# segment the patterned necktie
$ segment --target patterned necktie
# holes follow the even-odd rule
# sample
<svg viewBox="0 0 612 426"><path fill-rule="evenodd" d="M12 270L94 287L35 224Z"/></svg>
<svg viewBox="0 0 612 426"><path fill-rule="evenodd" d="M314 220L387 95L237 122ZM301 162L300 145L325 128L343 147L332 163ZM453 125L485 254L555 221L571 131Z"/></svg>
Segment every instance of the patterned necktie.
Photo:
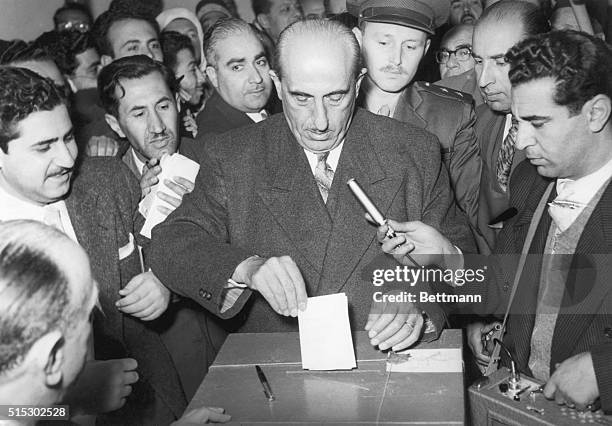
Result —
<svg viewBox="0 0 612 426"><path fill-rule="evenodd" d="M497 179L504 192L506 192L515 150L515 146L518 128L518 121L512 116L512 124L506 137L503 141L498 154L496 169L496 173Z"/></svg>
<svg viewBox="0 0 612 426"><path fill-rule="evenodd" d="M315 170L314 176L318 186L319 190L324 201L326 203L333 179L334 173L333 169L326 162L329 152L325 152L327 153L317 155L318 159L317 164Z"/></svg>

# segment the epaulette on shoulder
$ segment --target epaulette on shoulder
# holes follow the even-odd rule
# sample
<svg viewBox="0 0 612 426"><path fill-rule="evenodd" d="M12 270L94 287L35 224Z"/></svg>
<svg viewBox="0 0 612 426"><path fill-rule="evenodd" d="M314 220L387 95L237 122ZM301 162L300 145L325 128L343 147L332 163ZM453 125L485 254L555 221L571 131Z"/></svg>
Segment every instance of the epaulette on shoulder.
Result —
<svg viewBox="0 0 612 426"><path fill-rule="evenodd" d="M458 100L468 103L473 103L473 98L471 94L459 91L454 89L436 85L428 82L415 82L414 85L419 91L425 91L433 94L451 99Z"/></svg>

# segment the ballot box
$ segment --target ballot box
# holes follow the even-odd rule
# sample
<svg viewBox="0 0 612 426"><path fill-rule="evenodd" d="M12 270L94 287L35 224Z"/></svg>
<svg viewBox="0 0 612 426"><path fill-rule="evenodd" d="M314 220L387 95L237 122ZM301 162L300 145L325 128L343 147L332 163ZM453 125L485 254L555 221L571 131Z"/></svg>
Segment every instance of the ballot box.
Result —
<svg viewBox="0 0 612 426"><path fill-rule="evenodd" d="M463 371L426 371L428 363L418 372L387 372L388 355L370 346L366 331L353 334L357 369L342 371L308 371L301 368L299 333L275 333L233 334L229 336L187 410L207 406L221 406L232 416L232 424L283 424L344 424L361 425L378 424L409 425L416 424L439 425L463 425L465 420ZM442 350L455 348L460 355L462 343L461 330L445 330L437 341L418 345L411 349L433 349L421 352L433 357ZM275 396L275 401L268 401L256 371L255 365L260 365Z"/></svg>

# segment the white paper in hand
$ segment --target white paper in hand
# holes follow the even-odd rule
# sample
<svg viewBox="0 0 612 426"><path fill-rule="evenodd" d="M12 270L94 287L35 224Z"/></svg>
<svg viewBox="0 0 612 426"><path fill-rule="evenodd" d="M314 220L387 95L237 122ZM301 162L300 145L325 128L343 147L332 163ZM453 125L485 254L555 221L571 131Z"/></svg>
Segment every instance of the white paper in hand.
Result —
<svg viewBox="0 0 612 426"><path fill-rule="evenodd" d="M348 302L345 293L335 294L308 298L306 311L300 311L298 316L302 365L303 369L316 370L346 370L355 368L356 364L348 313Z"/></svg>
<svg viewBox="0 0 612 426"><path fill-rule="evenodd" d="M199 164L182 155L177 153L170 155L165 155L160 159L161 173L158 175L159 183L152 187L150 193L139 203L139 211L146 219L145 223L139 234L151 239L151 232L152 228L166 219L167 215L163 214L157 207L162 205L173 211L174 207L157 196L158 191L162 191L172 196L176 196L174 192L164 184L165 179L171 180L178 175L194 183L200 167Z"/></svg>

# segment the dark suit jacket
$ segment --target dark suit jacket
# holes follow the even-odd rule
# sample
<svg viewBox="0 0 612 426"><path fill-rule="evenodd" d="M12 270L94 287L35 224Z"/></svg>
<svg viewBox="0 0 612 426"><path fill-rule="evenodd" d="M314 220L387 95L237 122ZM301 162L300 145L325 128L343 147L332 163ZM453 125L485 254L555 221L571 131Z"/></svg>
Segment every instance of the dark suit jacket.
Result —
<svg viewBox="0 0 612 426"><path fill-rule="evenodd" d="M194 192L185 197L182 205L162 224L153 230L152 255L155 273L163 279L171 277L176 292L192 298L209 310L216 310L221 300L222 288L240 262L254 254L266 257L289 255L297 264L305 280L308 296L343 292L347 294L352 325L356 330L364 327L372 302L372 274L374 269L397 267L395 261L382 253L375 237L375 229L365 221L362 209L346 186L348 178L356 178L387 217L403 220L421 220L438 228L459 246L469 251L474 249L465 217L455 206L445 169L442 165L438 143L430 132L358 109L346 137L326 206L321 198L305 154L294 138L282 114L275 115L261 123L225 133L196 146L195 155L202 164ZM253 294L245 312L247 319L240 331L296 331L297 320L277 315L259 294ZM424 306L440 330L443 324L439 307L430 304ZM226 316L233 315L247 303L248 289ZM400 284L399 288L406 290L418 288ZM171 252L175 261L167 260ZM379 290L393 288L390 284Z"/></svg>
<svg viewBox="0 0 612 426"><path fill-rule="evenodd" d="M221 98L216 90L211 98L207 101L203 110L198 115L196 119L198 130L198 136L197 140L199 141L211 134L218 134L253 123L253 121L243 112L230 105Z"/></svg>
<svg viewBox="0 0 612 426"><path fill-rule="evenodd" d="M188 400L192 398L199 387L223 342L227 336L227 332L217 318L209 315L190 299L175 297L169 306L167 312L158 321L166 324L160 334L178 372L183 389ZM120 158L127 166L135 177L140 180L142 174L134 159L131 148ZM179 147L192 151L189 147L194 141L189 138L183 138ZM140 232L140 226L136 232Z"/></svg>
<svg viewBox="0 0 612 426"><path fill-rule="evenodd" d="M90 257L93 274L99 284L100 294L99 299L104 313L95 320L96 359L109 359L130 356L137 360L140 379L124 408L110 415L98 417L102 423L126 422L130 424L167 424L182 415L187 403L171 358L159 335L164 326L156 321L146 323L118 311L113 302L119 299L118 291L141 271L137 247L124 259L119 260L119 248L128 246L130 233L136 238L142 221L137 218L137 207L140 197L140 190L136 181L125 166L118 159L107 157L93 157L84 161L74 181L66 203L77 238Z"/></svg>
<svg viewBox="0 0 612 426"><path fill-rule="evenodd" d="M486 254L492 252L498 232L490 228L488 224L511 206L509 200L509 193L503 191L497 180L496 171L497 160L503 137L506 115L494 112L485 103L476 109L476 124L475 128L480 148L483 165L483 169L480 187L478 218L478 228L486 240L485 244L479 246L480 252ZM516 150L511 169L511 176L515 169L525 158L524 151Z"/></svg>
<svg viewBox="0 0 612 426"><path fill-rule="evenodd" d="M398 101L393 118L421 127L437 136L440 143L443 162L447 168L458 206L466 213L471 224L476 227L477 222L478 202L482 162L474 129L475 121L475 115L471 97L448 89L434 86L427 83L416 82L403 91Z"/></svg>
<svg viewBox="0 0 612 426"><path fill-rule="evenodd" d="M571 269L564 287L562 306L556 323L552 341L550 369L552 375L557 364L572 356L582 352L591 352L604 410L612 413L612 286L609 278L612 271L612 185L608 185L585 227L571 260ZM507 325L507 333L503 341L514 355L520 369L526 374L531 375L528 365L531 337L534 325L542 258L551 221L546 208L529 251L535 256L529 256L520 280ZM518 166L511 179L511 202L520 212L505 225L499 236L495 252L501 255L520 253L534 212L550 181L540 176L532 165L527 160ZM487 282L487 304L489 312L503 312L507 304L516 268L516 255L513 262L501 261L496 274L490 274L494 282ZM550 200L555 197L554 188Z"/></svg>

